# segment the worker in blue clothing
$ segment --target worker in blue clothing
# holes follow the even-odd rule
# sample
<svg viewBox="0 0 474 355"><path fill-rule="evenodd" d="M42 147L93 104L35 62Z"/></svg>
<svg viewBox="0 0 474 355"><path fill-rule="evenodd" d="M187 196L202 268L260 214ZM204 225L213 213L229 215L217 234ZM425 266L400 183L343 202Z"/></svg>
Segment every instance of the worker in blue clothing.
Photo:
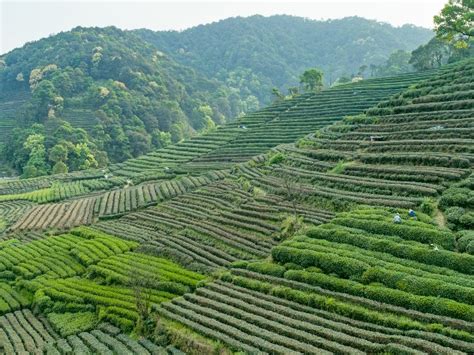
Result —
<svg viewBox="0 0 474 355"><path fill-rule="evenodd" d="M412 209L411 208L408 212L409 217L415 219L415 220L417 219L416 212Z"/></svg>

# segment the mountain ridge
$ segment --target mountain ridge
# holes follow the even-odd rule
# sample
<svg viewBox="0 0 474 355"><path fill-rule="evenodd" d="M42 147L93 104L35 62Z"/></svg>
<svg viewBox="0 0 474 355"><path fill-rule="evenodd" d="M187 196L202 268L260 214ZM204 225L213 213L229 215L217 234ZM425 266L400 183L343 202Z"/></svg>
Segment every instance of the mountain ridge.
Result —
<svg viewBox="0 0 474 355"><path fill-rule="evenodd" d="M251 73L266 85L266 90L247 88L263 102L268 104L272 86L284 89L298 84L298 76L309 67L318 67L324 71L328 81L334 81L338 76L356 74L361 65L380 64L395 50L412 50L421 44L426 43L433 35L431 30L411 25L395 27L388 24L356 17L324 21L310 20L296 16L280 15L269 16L253 15L255 16L230 18L180 31L154 31L143 29L134 31L146 40L167 52L177 61L188 65L208 76L216 76L232 85L232 72L251 68ZM339 64L339 57L345 57Z"/></svg>

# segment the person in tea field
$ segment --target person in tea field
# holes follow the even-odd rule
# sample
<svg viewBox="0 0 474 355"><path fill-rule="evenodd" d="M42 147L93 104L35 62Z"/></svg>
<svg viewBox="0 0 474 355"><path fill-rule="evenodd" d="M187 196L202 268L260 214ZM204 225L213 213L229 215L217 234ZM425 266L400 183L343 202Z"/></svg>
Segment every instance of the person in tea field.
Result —
<svg viewBox="0 0 474 355"><path fill-rule="evenodd" d="M396 213L394 216L393 221L394 223L399 224L403 221L402 220L401 217L399 213Z"/></svg>
<svg viewBox="0 0 474 355"><path fill-rule="evenodd" d="M411 208L408 212L409 217L415 219L415 220L417 219L416 212L412 209Z"/></svg>

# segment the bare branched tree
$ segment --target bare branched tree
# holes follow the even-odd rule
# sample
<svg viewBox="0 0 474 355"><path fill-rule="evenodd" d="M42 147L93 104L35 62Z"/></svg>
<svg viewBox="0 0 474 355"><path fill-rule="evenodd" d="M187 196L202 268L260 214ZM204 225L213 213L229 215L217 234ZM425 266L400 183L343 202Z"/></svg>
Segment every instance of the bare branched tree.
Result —
<svg viewBox="0 0 474 355"><path fill-rule="evenodd" d="M287 177L283 177L283 185L287 199L291 204L292 206L293 213L296 219L297 216L298 217L297 205L297 201L301 192L301 187L298 181L293 181Z"/></svg>
<svg viewBox="0 0 474 355"><path fill-rule="evenodd" d="M130 269L128 277L128 285L133 292L136 310L139 316L138 322L136 326L136 332L141 333L146 332L145 326L148 320L150 319L152 302L152 292L153 286L156 281L153 277L149 277L145 276L139 272L136 265L132 263Z"/></svg>

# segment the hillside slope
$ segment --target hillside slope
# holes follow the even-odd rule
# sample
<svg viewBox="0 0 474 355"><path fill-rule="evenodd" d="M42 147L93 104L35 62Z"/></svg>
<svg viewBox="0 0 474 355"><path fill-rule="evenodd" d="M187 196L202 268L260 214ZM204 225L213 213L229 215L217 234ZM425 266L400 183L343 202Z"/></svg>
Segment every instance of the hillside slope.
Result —
<svg viewBox="0 0 474 355"><path fill-rule="evenodd" d="M63 141L75 144L87 144L97 163L116 162L145 153L170 141L175 142L189 136L195 131L203 130L237 116L243 111L238 97L231 98L229 90L215 81L206 79L191 69L177 63L132 33L113 28L78 28L25 45L2 56L0 68L0 124L2 128L0 145L8 145L4 158L21 173L30 157L21 149L29 134L38 134L48 137L45 142L46 160L42 169L48 171L47 165L57 163L48 159L48 155L53 146ZM83 128L87 132L77 131L68 137L60 133L68 129L67 122L75 128ZM11 136L13 126L20 126L24 131ZM70 161L63 160L70 170L77 170ZM89 136L76 141L70 138L74 136Z"/></svg>
<svg viewBox="0 0 474 355"><path fill-rule="evenodd" d="M141 158L139 165L121 164L113 175L98 170L0 183L0 216L12 226L0 241L0 345L0 351L11 353L43 349L47 353L68 352L180 353L235 353L410 353L469 354L474 352L474 281L474 239L470 230L458 233L434 223L435 208L458 203L460 208L472 208L472 201L466 193L445 194L454 188L472 193L473 185L465 180L472 176L473 59L418 76L403 76L385 81L376 80L278 103L227 128L174 146ZM270 140L266 148L258 143L250 161L235 160L238 141L243 149L254 132L258 132L255 142ZM301 130L293 133L306 136L294 143L278 144L278 132L295 122L301 123ZM231 143L230 157L219 155L215 161L193 162ZM325 107L317 97L323 98L331 111L340 110L325 123ZM354 92L367 92L346 106L349 88ZM147 335L148 339L127 337L130 332ZM353 106L359 107L359 113L343 117ZM383 98L375 106L369 101L375 94ZM417 219L408 217L408 207L416 209ZM393 223L394 213L401 213L401 224ZM147 158L156 167L145 171Z"/></svg>
<svg viewBox="0 0 474 355"><path fill-rule="evenodd" d="M136 159L131 159L110 168L114 173L133 177L134 172L161 169L166 165L171 166L177 161L187 163L181 166L185 169L199 169L204 171L216 167L224 168L238 162L244 162L255 156L266 152L271 148L283 143L291 143L310 132L339 120L344 116L361 113L366 109L383 99L406 88L410 85L432 74L432 71L412 74L407 74L392 78L372 79L346 85L339 86L316 93L307 93L292 99L278 102L264 109L240 118L234 123L227 124L211 134L202 136ZM192 149L197 145L202 144L206 147L208 136L212 141L213 137L219 138L218 145L210 146L206 149Z"/></svg>
<svg viewBox="0 0 474 355"><path fill-rule="evenodd" d="M326 127L293 145L278 147L282 159L281 163L259 169L259 176L273 185L280 186L279 180L287 178L312 185L308 192L303 186L301 192L358 203L404 207L419 205L424 199L435 198L451 183L469 175L473 164L473 132L472 110L474 106L474 95L472 89L472 60L456 66L456 70L448 70L437 75L435 79L422 82L368 110L366 114L346 117L341 123ZM297 163L304 157L304 164Z"/></svg>
<svg viewBox="0 0 474 355"><path fill-rule="evenodd" d="M206 25L202 25L182 31L160 31L140 30L135 32L141 37L167 53L178 62L189 66L209 77L216 78L230 86L240 90L241 95L255 95L261 103L268 104L271 98L271 89L275 87L285 90L291 86L298 86L298 76L309 67L318 67L324 71L326 83L332 83L341 75L349 75L358 73L360 65L381 64L393 52L400 49L409 51L429 41L433 34L430 30L408 25L396 28L387 24L356 17L345 18L340 20L318 21L298 17L281 15L268 17L258 16L232 18Z"/></svg>
<svg viewBox="0 0 474 355"><path fill-rule="evenodd" d="M6 201L20 199L42 204L20 221L13 226L14 230L42 229L61 226L65 223L70 226L84 223L81 213L74 213L76 220L65 214L60 218L54 218L67 209L85 210L87 216L86 220L88 224L98 218L104 218L129 212L162 199L160 189L169 187L169 180L176 178L179 188L172 188L171 196L225 177L225 174L211 172L233 167L236 162L244 162L253 157L266 153L270 149L282 143L290 143L317 129L331 124L346 115L360 113L382 99L407 87L415 82L431 74L427 72L390 78L369 80L319 92L302 95L296 98L279 102L265 109L239 119L236 123L228 124L212 132L119 164L112 165L107 173L97 171L16 181L3 184L4 195L0 198ZM65 200L75 198L74 205L67 201L54 205L54 212L44 221L28 216L41 214L52 206L43 204ZM194 180L189 185L184 177L189 174L198 177L204 181ZM96 191L118 188L122 188L106 193L97 193ZM135 201L135 194L139 197L140 201ZM130 184L139 184L130 189ZM165 192L164 196L168 199L169 193ZM154 190L150 196L149 189ZM82 195L83 199L77 199Z"/></svg>

